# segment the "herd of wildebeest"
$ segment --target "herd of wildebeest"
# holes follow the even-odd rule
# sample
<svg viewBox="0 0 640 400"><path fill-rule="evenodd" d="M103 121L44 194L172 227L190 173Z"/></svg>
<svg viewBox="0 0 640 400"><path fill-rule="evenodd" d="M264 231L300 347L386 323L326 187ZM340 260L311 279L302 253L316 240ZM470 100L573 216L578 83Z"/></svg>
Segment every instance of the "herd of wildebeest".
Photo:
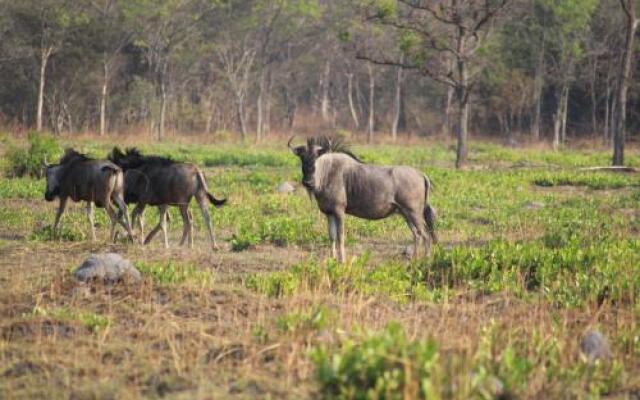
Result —
<svg viewBox="0 0 640 400"><path fill-rule="evenodd" d="M217 245L208 209L210 203L217 207L224 205L227 199L217 199L209 191L202 171L193 163L179 162L165 157L143 154L133 147L123 151L116 146L105 160L93 159L72 149L67 149L58 164L45 164L46 187L45 200L52 201L58 197L59 202L52 233L57 238L61 218L68 200L85 201L93 240L96 238L94 224L94 206L105 208L110 220L110 240L116 239L116 225L121 224L126 230L130 240L135 241L132 226L138 224L140 241L145 245L162 229L165 247L168 247L167 231L168 207L175 206L179 208L183 222L182 246L186 242L193 246L193 220L188 206L194 196L202 213L212 248L217 249ZM346 214L370 220L382 219L398 212L404 217L413 235L415 248L413 253L416 258L422 246L428 254L431 242L438 241L434 230L435 210L429 204L430 181L424 174L413 168L405 166L382 166L366 164L353 154L341 140L326 137L308 138L306 145L292 146L293 136L287 144L292 153L300 158L302 169L302 185L315 199L320 210L327 219L333 257L342 262L345 258L344 218ZM157 206L159 210L159 222L144 238L143 213L146 206ZM126 204L136 204L129 218Z"/></svg>

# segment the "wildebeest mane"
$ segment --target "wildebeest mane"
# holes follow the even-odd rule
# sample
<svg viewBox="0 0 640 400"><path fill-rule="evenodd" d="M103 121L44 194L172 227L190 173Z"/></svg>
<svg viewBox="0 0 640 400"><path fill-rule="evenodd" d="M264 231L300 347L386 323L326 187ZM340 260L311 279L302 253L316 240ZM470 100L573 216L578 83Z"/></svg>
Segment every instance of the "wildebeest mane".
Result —
<svg viewBox="0 0 640 400"><path fill-rule="evenodd" d="M156 156L149 156L143 155L136 147L128 148L123 153L118 147L114 147L110 156L109 157L110 160L126 169L137 168L144 166L168 166L176 163L176 161L168 157Z"/></svg>
<svg viewBox="0 0 640 400"><path fill-rule="evenodd" d="M74 163L80 161L88 161L93 159L84 154L79 152L72 148L67 148L59 163L61 165L65 165Z"/></svg>
<svg viewBox="0 0 640 400"><path fill-rule="evenodd" d="M342 138L336 137L320 136L322 137L314 138L310 139L310 144L316 145L321 147L325 153L340 153L345 154L352 158L360 163L365 163L351 151L350 145L346 143Z"/></svg>

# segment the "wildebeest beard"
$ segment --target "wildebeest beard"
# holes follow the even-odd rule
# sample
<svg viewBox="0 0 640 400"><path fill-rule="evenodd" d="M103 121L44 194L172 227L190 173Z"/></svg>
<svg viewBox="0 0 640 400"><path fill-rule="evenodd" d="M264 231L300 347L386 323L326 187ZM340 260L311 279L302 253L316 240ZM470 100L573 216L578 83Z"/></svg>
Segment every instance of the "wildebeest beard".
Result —
<svg viewBox="0 0 640 400"><path fill-rule="evenodd" d="M314 189L314 184L315 164L317 157L312 155L308 155L303 158L302 163L303 178L302 181L303 186L310 192Z"/></svg>

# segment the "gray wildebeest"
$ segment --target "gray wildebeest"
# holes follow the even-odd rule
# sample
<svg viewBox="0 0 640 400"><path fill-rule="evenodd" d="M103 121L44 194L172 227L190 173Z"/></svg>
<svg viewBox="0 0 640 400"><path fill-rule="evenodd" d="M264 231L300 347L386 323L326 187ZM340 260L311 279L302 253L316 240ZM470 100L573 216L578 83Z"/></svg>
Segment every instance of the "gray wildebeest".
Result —
<svg viewBox="0 0 640 400"><path fill-rule="evenodd" d="M400 213L406 221L414 237L414 258L418 256L420 245L424 242L426 253L430 251L430 238L435 244L437 240L434 228L435 220L435 211L428 203L430 181L425 175L413 168L405 166L394 166L390 167L364 164L338 140L324 137L320 138L309 138L306 145L291 147L292 137L288 143L288 148L301 159L303 176L302 183L310 194L314 195L320 210L327 216L329 234L332 245L332 256L341 262L345 262L344 235L344 219L346 214L370 220L375 220L385 218L395 213ZM336 244L340 245L337 258Z"/></svg>
<svg viewBox="0 0 640 400"><path fill-rule="evenodd" d="M209 213L207 200L218 208L226 203L226 199L219 200L209 193L205 179L200 169L195 164L179 162L164 157L143 155L136 148L130 148L123 152L115 146L108 158L125 171L125 202L137 204L132 213L131 219L133 223L138 219L142 236L142 214L146 205L159 206L160 220L156 227L152 230L144 241L146 245L161 228L163 233L165 247L168 247L167 228L167 216L168 206L174 205L179 207L183 221L183 234L180 244L184 244L188 238L189 247L193 247L193 229L191 213L189 211L189 203L194 196L200 208L207 228L210 241L213 249L218 249Z"/></svg>
<svg viewBox="0 0 640 400"><path fill-rule="evenodd" d="M115 225L119 222L125 227L131 240L133 240L132 230L127 217L123 223L118 217L113 207L114 203L126 215L127 209L124 200L124 179L122 169L110 161L93 159L70 148L66 150L58 164L50 164L44 163L46 180L45 200L52 201L58 196L59 204L53 228L53 236L57 237L59 223L69 197L75 202L83 201L87 202L86 210L91 227L92 240L96 240L94 221L94 206L104 207L111 221L110 240L115 241Z"/></svg>

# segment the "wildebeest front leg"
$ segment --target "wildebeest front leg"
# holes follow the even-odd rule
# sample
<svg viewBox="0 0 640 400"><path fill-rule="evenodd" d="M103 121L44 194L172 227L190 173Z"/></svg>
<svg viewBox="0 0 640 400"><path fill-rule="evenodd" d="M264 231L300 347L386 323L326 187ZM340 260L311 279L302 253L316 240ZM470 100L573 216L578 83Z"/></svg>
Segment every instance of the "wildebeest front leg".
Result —
<svg viewBox="0 0 640 400"><path fill-rule="evenodd" d="M335 215L329 214L327 218L329 237L331 242L331 257L337 260L337 250L336 246L337 242L337 225Z"/></svg>
<svg viewBox="0 0 640 400"><path fill-rule="evenodd" d="M123 224L118 217L116 220L117 221L124 225L124 226L127 231L129 239L133 242L134 240L132 229L131 225L129 221L128 210L126 204L122 198L116 195L115 200L117 206L123 214L124 224Z"/></svg>
<svg viewBox="0 0 640 400"><path fill-rule="evenodd" d="M198 194L196 197L197 202L201 210L209 236L212 248L217 251L219 248L216 242L210 217L208 210L208 205L206 197L203 195Z"/></svg>
<svg viewBox="0 0 640 400"><path fill-rule="evenodd" d="M143 216L145 205L139 202L135 207L131 214L131 224L132 226L138 223L139 232L140 236L140 243L144 245L144 227Z"/></svg>
<svg viewBox="0 0 640 400"><path fill-rule="evenodd" d="M346 259L345 244L344 212L339 212L334 215L339 247L339 253L338 262L344 263Z"/></svg>
<svg viewBox="0 0 640 400"><path fill-rule="evenodd" d="M92 239L92 241L96 241L95 224L94 214L95 210L93 201L88 201L87 204L86 208L87 216L89 221Z"/></svg>
<svg viewBox="0 0 640 400"><path fill-rule="evenodd" d="M166 233L166 218L167 210L168 206L162 204L159 208L159 216L160 216L158 224L152 229L146 238L144 242L145 245L149 243L158 232L162 229L165 237L165 247L168 247L168 241Z"/></svg>
<svg viewBox="0 0 640 400"><path fill-rule="evenodd" d="M54 223L53 228L53 238L56 239L58 238L58 228L61 217L64 212L66 205L67 201L67 197L61 197L59 200L59 204Z"/></svg>
<svg viewBox="0 0 640 400"><path fill-rule="evenodd" d="M191 248L193 247L192 228L191 216L188 208L188 204L186 205L183 204L179 206L183 222L183 233L182 238L180 244L182 246L188 238L189 241L189 247Z"/></svg>

